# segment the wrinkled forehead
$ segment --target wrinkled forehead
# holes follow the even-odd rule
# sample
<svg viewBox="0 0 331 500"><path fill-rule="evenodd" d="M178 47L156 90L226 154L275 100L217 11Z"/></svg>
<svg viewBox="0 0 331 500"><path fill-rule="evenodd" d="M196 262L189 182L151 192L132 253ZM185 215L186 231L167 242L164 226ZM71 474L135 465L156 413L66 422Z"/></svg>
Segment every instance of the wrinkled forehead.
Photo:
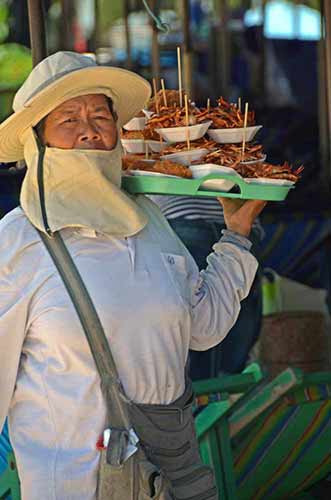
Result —
<svg viewBox="0 0 331 500"><path fill-rule="evenodd" d="M112 100L108 96L101 94L86 94L66 100L55 108L48 114L59 114L65 112L72 112L79 111L83 109L93 110L104 110L113 111L113 104Z"/></svg>

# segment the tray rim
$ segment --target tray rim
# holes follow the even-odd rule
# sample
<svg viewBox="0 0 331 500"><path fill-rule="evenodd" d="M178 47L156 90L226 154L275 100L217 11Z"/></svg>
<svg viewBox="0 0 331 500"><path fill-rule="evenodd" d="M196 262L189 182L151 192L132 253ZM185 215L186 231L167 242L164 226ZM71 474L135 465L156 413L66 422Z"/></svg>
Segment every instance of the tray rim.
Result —
<svg viewBox="0 0 331 500"><path fill-rule="evenodd" d="M245 199L258 199L268 201L283 201L286 197L289 191L296 186L282 186L270 184L248 184L242 177L229 174L209 174L209 175L196 179L173 178L145 176L123 176L122 181L122 188L133 194L151 194L183 196L194 196L225 197ZM218 191L200 190L201 184L207 180L220 179L232 180L240 189L240 193L233 193L225 191Z"/></svg>

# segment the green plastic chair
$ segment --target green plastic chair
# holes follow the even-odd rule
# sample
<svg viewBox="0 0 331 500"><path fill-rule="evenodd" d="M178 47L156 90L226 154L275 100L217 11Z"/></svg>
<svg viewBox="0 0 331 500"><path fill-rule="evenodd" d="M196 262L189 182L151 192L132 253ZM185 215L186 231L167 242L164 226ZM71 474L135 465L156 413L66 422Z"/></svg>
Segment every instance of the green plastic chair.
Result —
<svg viewBox="0 0 331 500"><path fill-rule="evenodd" d="M9 452L7 456L7 460L8 464L7 469L0 476L0 500L6 500L10 498L12 500L20 500L20 485L18 476L17 471L15 459L13 452Z"/></svg>
<svg viewBox="0 0 331 500"><path fill-rule="evenodd" d="M214 467L220 500L278 500L290 498L302 499L315 498L307 492L312 485L331 473L331 373L304 374L300 370L288 368L271 382L263 380L245 393L240 399L230 406L228 401L221 401L209 404L196 418L196 429L203 461Z"/></svg>
<svg viewBox="0 0 331 500"><path fill-rule="evenodd" d="M214 394L221 394L222 398L225 398L231 394L243 393L256 385L256 384L262 377L262 373L258 364L254 363L247 368L242 374L211 379L195 382L194 384L195 395L198 397ZM20 491L19 482L14 455L12 452L8 454L8 466L4 473L0 474L0 500L7 500L9 497L12 500L20 500Z"/></svg>
<svg viewBox="0 0 331 500"><path fill-rule="evenodd" d="M226 401L236 394L236 398L251 389L264 377L260 365L257 363L251 363L241 374L229 375L223 375L219 377L195 381L193 384L193 388L195 396L195 406L206 406L215 400Z"/></svg>

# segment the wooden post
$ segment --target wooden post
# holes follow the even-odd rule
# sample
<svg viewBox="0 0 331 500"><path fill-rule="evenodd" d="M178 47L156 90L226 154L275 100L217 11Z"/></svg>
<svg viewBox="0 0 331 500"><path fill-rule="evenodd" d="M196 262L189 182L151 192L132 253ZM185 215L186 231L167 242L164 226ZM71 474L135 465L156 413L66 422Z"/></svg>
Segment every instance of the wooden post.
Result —
<svg viewBox="0 0 331 500"><path fill-rule="evenodd" d="M326 114L326 118L324 122L325 131L327 139L327 151L324 151L324 160L323 179L330 185L331 175L331 5L329 0L322 0L322 10L324 21L324 37L323 41L324 43L322 76L325 77ZM321 142L321 146L325 145L325 139ZM323 85L322 87L322 93L323 91ZM323 114L321 118L323 119Z"/></svg>
<svg viewBox="0 0 331 500"><path fill-rule="evenodd" d="M183 72L184 88L186 92L190 99L194 99L193 92L192 76L193 70L193 52L192 39L190 29L190 21L189 4L189 0L183 0L182 6L183 22Z"/></svg>
<svg viewBox="0 0 331 500"><path fill-rule="evenodd" d="M99 0L94 0L94 52L97 53L97 51L100 45L100 7Z"/></svg>
<svg viewBox="0 0 331 500"><path fill-rule="evenodd" d="M45 25L45 12L43 0L28 0L28 7L29 29L31 46L33 66L35 66L42 60L47 56L46 34Z"/></svg>
<svg viewBox="0 0 331 500"><path fill-rule="evenodd" d="M266 16L266 8L267 0L262 0L262 24L260 32L260 52L261 56L260 63L260 81L259 90L260 94L265 96L266 88L266 44L264 34L264 28Z"/></svg>
<svg viewBox="0 0 331 500"><path fill-rule="evenodd" d="M152 30L152 34L151 63L152 77L157 79L157 82L160 78L161 73L160 68L160 51L158 37L159 32L155 23L151 18L150 23ZM150 0L150 6L153 12L157 14L159 9L158 0Z"/></svg>
<svg viewBox="0 0 331 500"><path fill-rule="evenodd" d="M127 59L127 63L126 65L128 69L132 69L132 64L133 64L132 60L131 47L131 36L129 24L130 3L129 0L124 0L123 5L123 14L125 26L125 37L126 43Z"/></svg>
<svg viewBox="0 0 331 500"><path fill-rule="evenodd" d="M228 25L228 7L227 0L218 0L218 12L219 18L221 22L219 28L219 34L218 38L219 40L217 54L217 61L219 68L219 76L221 91L220 93L228 98L229 91L230 71L230 43Z"/></svg>
<svg viewBox="0 0 331 500"><path fill-rule="evenodd" d="M73 24L75 13L75 8L74 3L70 0L61 0L62 14L62 28L61 45L64 50L74 50L74 38L72 32ZM97 19L95 19L96 27L97 25ZM95 38L97 39L97 28ZM95 0L96 4L98 0Z"/></svg>
<svg viewBox="0 0 331 500"><path fill-rule="evenodd" d="M219 89L218 83L219 79L218 72L218 27L214 24L212 24L210 29L208 49L208 76L209 88L208 95L214 100L219 97L218 93Z"/></svg>
<svg viewBox="0 0 331 500"><path fill-rule="evenodd" d="M324 40L319 40L317 45L318 57L318 110L318 119L319 141L319 149L322 167L319 173L319 178L322 183L327 183L329 176L329 137L328 114L328 110L326 105L327 101L326 84L326 68L325 53Z"/></svg>

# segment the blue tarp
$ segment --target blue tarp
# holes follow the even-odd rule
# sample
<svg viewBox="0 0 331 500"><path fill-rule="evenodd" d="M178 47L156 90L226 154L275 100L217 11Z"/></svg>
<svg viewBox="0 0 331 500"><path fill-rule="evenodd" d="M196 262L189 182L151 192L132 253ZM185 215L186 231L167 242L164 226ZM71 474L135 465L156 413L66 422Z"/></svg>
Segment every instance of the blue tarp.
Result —
<svg viewBox="0 0 331 500"><path fill-rule="evenodd" d="M286 214L286 218L277 214L263 217L263 225L266 235L262 245L262 263L264 267L270 267L282 275L315 288L325 288L328 292L330 306L331 284L331 217L328 211L318 213Z"/></svg>
<svg viewBox="0 0 331 500"><path fill-rule="evenodd" d="M11 449L10 440L9 442L8 428L6 423L5 425L2 434L0 434L0 474L6 469L7 465L7 455L8 453Z"/></svg>

